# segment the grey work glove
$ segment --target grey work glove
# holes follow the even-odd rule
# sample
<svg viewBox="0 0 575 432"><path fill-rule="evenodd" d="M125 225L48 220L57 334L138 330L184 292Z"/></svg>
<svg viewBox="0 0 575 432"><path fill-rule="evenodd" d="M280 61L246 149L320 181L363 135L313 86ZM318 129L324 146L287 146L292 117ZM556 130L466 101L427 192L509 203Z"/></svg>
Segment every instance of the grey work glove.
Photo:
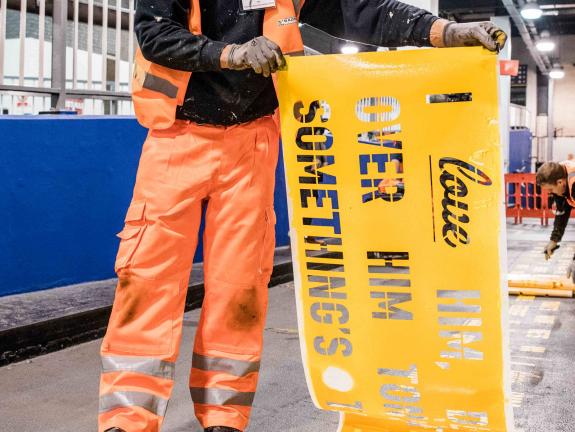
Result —
<svg viewBox="0 0 575 432"><path fill-rule="evenodd" d="M552 240L551 240L546 246L544 250L545 260L549 260L553 254L559 247L557 242Z"/></svg>
<svg viewBox="0 0 575 432"><path fill-rule="evenodd" d="M488 21L486 22L458 23L453 22L446 25L444 32L444 46L450 47L483 46L491 51L495 51L499 52L504 46L507 40L507 34L494 24Z"/></svg>
<svg viewBox="0 0 575 432"><path fill-rule="evenodd" d="M575 260L571 262L567 270L567 278L570 278L573 282L575 285Z"/></svg>
<svg viewBox="0 0 575 432"><path fill-rule="evenodd" d="M227 68L234 70L242 70L252 68L256 73L261 74L267 77L285 65L285 59L279 46L272 41L263 36L259 36L241 45L231 45L227 61Z"/></svg>

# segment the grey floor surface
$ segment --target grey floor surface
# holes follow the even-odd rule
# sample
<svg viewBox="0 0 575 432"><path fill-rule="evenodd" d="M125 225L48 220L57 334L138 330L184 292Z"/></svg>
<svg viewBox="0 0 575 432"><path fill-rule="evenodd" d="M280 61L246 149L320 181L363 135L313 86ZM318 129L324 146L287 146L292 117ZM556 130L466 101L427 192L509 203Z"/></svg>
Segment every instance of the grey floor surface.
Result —
<svg viewBox="0 0 575 432"><path fill-rule="evenodd" d="M99 362L98 351L101 339L71 348L0 368L0 384L2 391L0 402L0 432L95 432L96 426ZM294 289L292 283L276 286L270 290L270 300L262 368L252 421L248 431L262 431L311 432L336 430L338 422L337 414L324 412L315 409L308 395L300 356L295 311ZM199 317L199 310L185 314L184 331L181 353L177 366L176 384L162 432L197 432L201 430L194 417L187 386L193 337Z"/></svg>
<svg viewBox="0 0 575 432"><path fill-rule="evenodd" d="M513 402L518 432L575 432L575 373L571 369L575 363L575 299L512 297L510 303ZM23 362L0 368L0 384L2 391L0 402L0 432L92 432L96 430L96 420L99 364L99 340ZM270 290L270 303L261 375L251 423L248 432L320 432L337 431L338 415L316 410L309 397L302 369L296 325L293 283L276 286ZM199 310L186 313L182 353L178 362L175 390L169 407L163 432L199 432L200 428L194 418L187 388L193 334L199 317ZM525 262L527 255L539 265L541 257L537 254L548 237L550 229L528 224L508 227L510 269ZM575 251L575 230L570 229L565 238L562 255ZM562 271L563 256L558 256L554 264L557 271Z"/></svg>

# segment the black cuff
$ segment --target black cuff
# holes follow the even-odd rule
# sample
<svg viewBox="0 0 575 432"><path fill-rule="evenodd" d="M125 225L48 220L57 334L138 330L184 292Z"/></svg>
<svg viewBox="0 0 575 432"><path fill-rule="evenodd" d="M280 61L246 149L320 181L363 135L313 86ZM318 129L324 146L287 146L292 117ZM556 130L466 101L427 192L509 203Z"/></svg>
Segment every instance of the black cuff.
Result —
<svg viewBox="0 0 575 432"><path fill-rule="evenodd" d="M432 47L431 40L431 29L434 22L440 19L440 18L434 15L428 13L419 19L414 29L413 34L413 38L416 42L418 46L423 46Z"/></svg>
<svg viewBox="0 0 575 432"><path fill-rule="evenodd" d="M221 71L221 55L223 50L227 45L226 43L217 41L212 41L210 40L204 44L201 51L200 56L202 66L202 70L211 71Z"/></svg>

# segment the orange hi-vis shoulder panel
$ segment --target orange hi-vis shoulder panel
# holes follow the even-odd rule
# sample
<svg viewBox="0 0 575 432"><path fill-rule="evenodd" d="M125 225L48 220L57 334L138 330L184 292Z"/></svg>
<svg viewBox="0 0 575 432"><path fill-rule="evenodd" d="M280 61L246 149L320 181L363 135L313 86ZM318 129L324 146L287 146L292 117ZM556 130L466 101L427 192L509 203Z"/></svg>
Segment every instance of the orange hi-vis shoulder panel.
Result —
<svg viewBox="0 0 575 432"><path fill-rule="evenodd" d="M141 125L150 129L166 129L174 124L177 107L183 103L192 72L171 69L151 62L145 59L139 47L135 56L132 84L132 97L137 118ZM267 8L264 16L263 35L278 44L284 54L298 54L303 53L303 43L299 27L298 16L305 0L276 0L276 8ZM194 34L201 34L201 13L198 0L190 0L189 30Z"/></svg>
<svg viewBox="0 0 575 432"><path fill-rule="evenodd" d="M177 106L183 103L187 87L191 76L191 72L176 70L153 63L145 59L139 47L135 54L132 84L132 97L135 113L140 124L145 127L152 129L167 129L174 123ZM201 13L198 0L190 0L190 6L189 27L191 32L195 34L201 34Z"/></svg>
<svg viewBox="0 0 575 432"><path fill-rule="evenodd" d="M277 44L281 49L284 54L303 54L304 48L302 38L299 28L299 13L303 4L303 0L276 0L276 8L267 8L264 16L263 35Z"/></svg>
<svg viewBox="0 0 575 432"><path fill-rule="evenodd" d="M567 190L567 201L571 207L575 207L575 200L572 194L573 185L575 184L575 161L567 160L560 163L563 167L564 166L567 172L568 185Z"/></svg>

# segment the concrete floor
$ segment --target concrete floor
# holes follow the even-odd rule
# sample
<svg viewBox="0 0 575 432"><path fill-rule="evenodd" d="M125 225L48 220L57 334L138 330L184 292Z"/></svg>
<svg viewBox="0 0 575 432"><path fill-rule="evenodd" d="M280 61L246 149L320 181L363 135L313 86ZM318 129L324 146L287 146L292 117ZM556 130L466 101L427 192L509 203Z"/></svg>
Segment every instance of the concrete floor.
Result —
<svg viewBox="0 0 575 432"><path fill-rule="evenodd" d="M64 350L0 368L0 383L2 390L2 398L0 404L0 431L35 432L92 432L96 430L97 400L100 364L98 353L101 339ZM268 320L265 335L265 347L259 384L252 420L249 431L316 432L322 430L337 430L338 414L323 412L315 409L309 397L301 363L295 313L294 286L290 283L271 288ZM199 316L197 310L185 314L184 331L181 354L177 364L176 383L162 432L197 432L202 430L195 419L187 385L191 356L192 342Z"/></svg>
<svg viewBox="0 0 575 432"><path fill-rule="evenodd" d="M575 299L540 298L526 297L510 297L510 316L511 356L513 402L517 432L575 432L575 372L571 371L575 357ZM543 250L548 241L552 227L542 227L536 223L528 223L523 225L508 225L508 270L510 274L520 275L527 273L536 275L559 278L565 276L565 270L573 258L575 250L575 230L572 226L568 227L560 248L547 263L543 258Z"/></svg>
<svg viewBox="0 0 575 432"><path fill-rule="evenodd" d="M575 356L575 299L564 299L513 297L510 302L513 396L517 432L575 432L575 417L572 411L575 404L575 374L569 370ZM0 384L3 392L0 408L0 431L35 432L94 432L96 423L99 363L98 351L100 340L0 368ZM301 363L296 325L293 283L273 287L270 292L270 303L261 376L249 432L303 432L336 431L338 422L337 414L320 411L314 408L308 394ZM186 313L182 353L178 362L175 390L169 407L163 432L197 432L201 430L195 421L187 387L192 341L200 311ZM509 226L509 263L523 263L529 253L538 264L540 257L531 251L540 249L550 230L531 226ZM572 253L575 231L568 231L562 250Z"/></svg>
<svg viewBox="0 0 575 432"><path fill-rule="evenodd" d="M523 297L511 298L510 312L513 402L517 431L532 432L575 432L575 413L574 409L575 399L575 374L571 369L575 355L575 299L560 299Z"/></svg>

